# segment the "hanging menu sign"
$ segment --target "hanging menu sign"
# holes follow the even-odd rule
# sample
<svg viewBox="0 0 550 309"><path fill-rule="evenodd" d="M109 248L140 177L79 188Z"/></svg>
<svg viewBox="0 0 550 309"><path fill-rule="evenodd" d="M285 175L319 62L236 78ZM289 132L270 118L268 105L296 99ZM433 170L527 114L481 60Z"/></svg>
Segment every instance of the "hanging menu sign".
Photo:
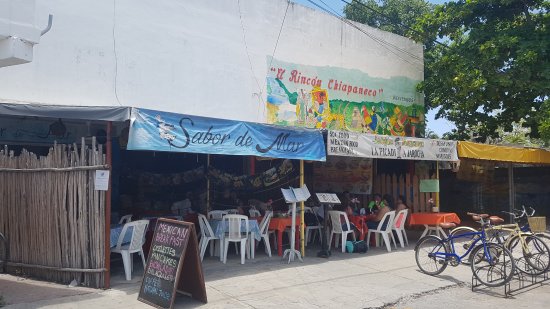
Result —
<svg viewBox="0 0 550 309"><path fill-rule="evenodd" d="M354 132L329 131L327 145L329 155L388 159L424 160L439 161L458 161L457 149L457 145L456 141L433 139L427 139L397 136L377 135L366 134Z"/></svg>
<svg viewBox="0 0 550 309"><path fill-rule="evenodd" d="M207 299L202 267L199 259L197 237L192 223L161 218L157 221L141 286L138 296L138 300L158 308L172 308L176 292L193 297L206 303Z"/></svg>

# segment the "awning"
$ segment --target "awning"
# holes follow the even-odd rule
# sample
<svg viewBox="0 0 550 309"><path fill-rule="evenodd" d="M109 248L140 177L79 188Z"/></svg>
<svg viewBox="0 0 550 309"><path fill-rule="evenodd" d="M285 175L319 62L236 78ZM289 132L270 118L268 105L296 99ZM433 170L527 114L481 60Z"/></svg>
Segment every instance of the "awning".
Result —
<svg viewBox="0 0 550 309"><path fill-rule="evenodd" d="M531 164L550 164L550 151L542 149L523 148L504 146L483 144L461 141L458 144L458 154L460 158L467 158L485 160Z"/></svg>
<svg viewBox="0 0 550 309"><path fill-rule="evenodd" d="M186 115L143 109L133 108L127 150L142 150L234 155L249 155L263 157L325 161L326 155L322 133L316 130L299 128L294 128L220 119Z"/></svg>
<svg viewBox="0 0 550 309"><path fill-rule="evenodd" d="M130 107L114 106L72 106L19 103L4 103L0 102L0 115L16 116L37 117L69 119L89 120L108 121L120 121L120 122L128 120L130 115Z"/></svg>
<svg viewBox="0 0 550 309"><path fill-rule="evenodd" d="M333 131L329 131L327 141L327 151L329 155L359 157L389 159L424 160L439 161L458 161L457 150L457 142L449 140L430 139L395 136L377 135L354 132Z"/></svg>

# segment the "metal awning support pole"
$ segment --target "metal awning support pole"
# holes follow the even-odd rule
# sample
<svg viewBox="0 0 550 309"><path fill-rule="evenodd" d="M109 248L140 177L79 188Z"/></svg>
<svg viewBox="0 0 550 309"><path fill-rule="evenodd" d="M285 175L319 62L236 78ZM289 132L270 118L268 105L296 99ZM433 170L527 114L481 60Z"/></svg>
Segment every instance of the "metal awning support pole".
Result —
<svg viewBox="0 0 550 309"><path fill-rule="evenodd" d="M439 176L439 161L436 161L436 177L438 181L438 190L435 195L435 200L436 198L435 204L438 210L439 209L440 205L440 186L441 188L439 181L440 177Z"/></svg>
<svg viewBox="0 0 550 309"><path fill-rule="evenodd" d="M513 212L515 208L515 191L514 176L513 163L509 163L508 166L508 171L509 191L509 203L510 207L509 211L513 213ZM510 219L513 223L513 219L510 215Z"/></svg>
<svg viewBox="0 0 550 309"><path fill-rule="evenodd" d="M300 213L301 211L300 220L300 235L301 239L300 243L301 243L300 249L302 257L305 257L305 224L304 205L304 201L300 201ZM300 188L302 188L304 184L304 161L300 159Z"/></svg>
<svg viewBox="0 0 550 309"><path fill-rule="evenodd" d="M106 193L105 200L105 265L104 288L109 290L110 286L110 234L111 212L111 206L112 184L112 143L111 139L112 131L112 123L110 120L107 124L106 133L107 137L106 142L106 163L109 167L109 174L108 189Z"/></svg>
<svg viewBox="0 0 550 309"><path fill-rule="evenodd" d="M210 167L210 154L207 154L207 166L206 171L207 179L207 183L206 201L206 215L211 210L210 191L210 178L208 175L208 171Z"/></svg>

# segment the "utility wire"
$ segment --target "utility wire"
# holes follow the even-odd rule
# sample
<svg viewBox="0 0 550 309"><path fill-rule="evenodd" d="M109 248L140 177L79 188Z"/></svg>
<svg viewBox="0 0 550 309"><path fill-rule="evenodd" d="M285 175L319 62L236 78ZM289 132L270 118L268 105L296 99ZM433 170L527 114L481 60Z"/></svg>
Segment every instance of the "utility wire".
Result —
<svg viewBox="0 0 550 309"><path fill-rule="evenodd" d="M117 89L118 71L118 58L116 48L116 37L115 33L116 21L116 0L114 0L113 3L113 25L112 29L113 47L114 56L115 64L115 74L113 84L114 82L114 89L115 97L119 105L122 106L121 102L120 102Z"/></svg>
<svg viewBox="0 0 550 309"><path fill-rule="evenodd" d="M248 59L250 70L256 82L257 86L259 90L259 97L263 97L263 92L259 82L254 72L252 63L249 51L248 52L248 47L246 39L246 35L243 20L241 11L240 0L237 1L238 6L238 10L241 28L242 30L243 42L245 47L245 51Z"/></svg>
<svg viewBox="0 0 550 309"><path fill-rule="evenodd" d="M283 18L279 31L277 38L272 55L269 67L268 66L268 70L270 69L272 64L275 53L277 48L282 31L286 18L289 6L290 6L290 0L288 0L287 3L287 4Z"/></svg>
<svg viewBox="0 0 550 309"><path fill-rule="evenodd" d="M423 58L411 53L408 51L384 40L373 36L372 34L366 34L370 37L380 43L382 43L388 45L401 52L408 55L412 58L416 59L423 62ZM339 18L343 21L357 29L365 33L362 29L359 28L355 25L352 22L341 15L335 10L326 4L323 0L318 0L322 3L334 13Z"/></svg>
<svg viewBox="0 0 550 309"><path fill-rule="evenodd" d="M417 30L414 29L407 25L406 25L399 21L396 21L388 15L381 12L380 11L373 8L360 1L356 0L352 0L352 2L349 2L345 0L339 0L346 4L352 6L355 4L357 4L364 8L369 10L383 17L384 17L393 24L396 25L401 26L419 35L423 34ZM447 45L436 40L434 40L434 43L445 47L449 47Z"/></svg>
<svg viewBox="0 0 550 309"><path fill-rule="evenodd" d="M311 0L306 0L315 6L322 10L328 14L333 16L337 18L366 35L373 40L378 43L389 52L393 54L404 61L414 66L414 63L404 58L386 45L389 45L399 50L408 55L416 60L417 64L423 64L421 58L397 47L379 38L378 38L362 29L348 20L338 14L327 9L321 6L317 3Z"/></svg>

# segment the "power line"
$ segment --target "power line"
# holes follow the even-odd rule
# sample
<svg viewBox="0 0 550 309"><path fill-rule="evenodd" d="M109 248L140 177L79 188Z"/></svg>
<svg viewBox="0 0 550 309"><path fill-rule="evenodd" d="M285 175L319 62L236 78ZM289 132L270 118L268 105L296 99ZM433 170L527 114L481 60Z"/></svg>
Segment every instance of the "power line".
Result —
<svg viewBox="0 0 550 309"><path fill-rule="evenodd" d="M286 18L289 6L290 6L290 0L288 0L287 3L287 4L283 18L279 31L277 38L272 55L269 67L268 66L268 70L270 69L272 64L273 60L278 44Z"/></svg>
<svg viewBox="0 0 550 309"><path fill-rule="evenodd" d="M114 86L114 91L115 97L119 105L122 106L122 105L119 99L117 87L118 73L118 58L116 48L116 37L115 33L116 21L116 0L114 0L113 3L113 25L112 29L113 47L114 56L115 64L115 69L114 82L113 80Z"/></svg>
<svg viewBox="0 0 550 309"><path fill-rule="evenodd" d="M240 0L237 1L238 6L238 10L241 28L242 30L243 42L245 46L245 50L248 60L251 72L256 82L257 86L259 90L259 96L263 96L262 94L263 92L259 82L254 72L252 63L248 49L248 46L246 40L246 35L242 17L240 2Z"/></svg>
<svg viewBox="0 0 550 309"><path fill-rule="evenodd" d="M365 8L381 16L386 18L391 23L395 25L402 26L411 31L419 35L422 35L422 33L399 21L395 21L394 19L387 15L371 7L360 1L356 0L352 0L352 2L351 3L345 0L339 0L342 1L342 2L352 6L355 4L358 4L364 8ZM434 39L434 43L445 47L449 47L447 45L440 42Z"/></svg>
<svg viewBox="0 0 550 309"><path fill-rule="evenodd" d="M424 59L423 58L411 53L410 52L384 40L379 38L373 37L372 33L369 37L382 42L385 44L390 46L403 53L408 55L413 58L421 61ZM323 0L318 0L321 2L326 6L330 8L339 18L348 24L351 25L357 29L362 30L352 23L352 22L341 15L333 9L328 6Z"/></svg>
<svg viewBox="0 0 550 309"><path fill-rule="evenodd" d="M414 63L404 58L386 45L388 45L398 50L416 60L417 64L423 64L423 59L413 54L379 38L367 32L343 17L341 16L329 7L332 11L332 12L325 8L321 6L317 3L311 0L306 0L315 6L322 10L328 14L333 16L337 18L366 35L373 40L378 43L389 52L393 54L404 61L412 65L415 64ZM327 6L326 3L322 2Z"/></svg>

